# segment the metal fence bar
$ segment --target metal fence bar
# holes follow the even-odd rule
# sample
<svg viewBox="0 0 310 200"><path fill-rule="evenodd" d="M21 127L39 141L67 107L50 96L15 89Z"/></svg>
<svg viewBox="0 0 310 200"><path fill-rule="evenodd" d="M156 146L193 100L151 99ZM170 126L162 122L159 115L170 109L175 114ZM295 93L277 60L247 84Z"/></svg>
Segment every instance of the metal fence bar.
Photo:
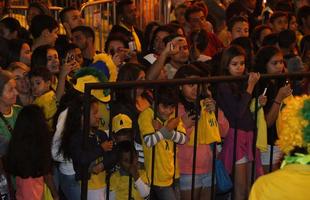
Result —
<svg viewBox="0 0 310 200"><path fill-rule="evenodd" d="M90 120L91 94L91 90L93 89L85 87L85 89L83 106L84 110L83 127L83 137L82 146L83 150L86 150L88 145L87 142L88 136L90 129ZM88 171L88 167L87 165L83 165L82 172L81 194L81 200L87 200L88 181L87 179ZM85 155L80 155L83 156Z"/></svg>
<svg viewBox="0 0 310 200"><path fill-rule="evenodd" d="M143 81L129 81L110 83L93 83L85 85L84 102L84 118L83 129L84 139L82 148L87 148L86 140L90 129L89 123L90 119L90 102L91 90L96 89L104 89L108 88L112 89L121 88L130 88L137 87L152 88L156 88L160 86L165 86L191 84L213 83L224 82L228 82L240 80L244 80L248 79L248 75L234 77L236 76L218 76L202 78L181 79L169 80ZM305 73L294 73L276 74L278 75L270 74L262 74L260 82L266 79L277 79L285 77L286 78L310 77L310 72ZM82 177L81 194L81 200L87 199L87 171L88 173L87 167L89 166L84 166L84 172ZM155 108L154 117L156 120L156 112L158 103L156 99L157 93L155 89ZM195 130L198 125L197 111L196 113ZM235 135L234 138L234 145L236 145L237 135ZM154 176L154 169L152 166L152 176ZM253 149L256 148L256 143L253 143ZM155 158L155 153L152 157L152 163ZM193 183L195 179L195 174L193 172ZM197 146L197 137L194 142ZM194 158L196 155L196 150L194 150ZM192 190L194 189L193 184L192 182ZM192 200L194 192L192 191ZM193 166L194 171L196 166ZM231 198L234 198L234 193ZM235 127L235 133L237 130ZM234 152L236 149L234 146ZM214 171L211 173L215 173L215 169ZM152 193L152 187L151 189L151 195ZM234 156L235 158L235 151ZM153 180L152 185L153 187ZM195 135L196 138L196 132ZM232 165L235 166L235 164Z"/></svg>
<svg viewBox="0 0 310 200"><path fill-rule="evenodd" d="M218 76L199 78L176 79L164 80L154 80L132 81L113 82L101 83L92 83L86 84L85 88L86 87L88 87L92 89L105 89L109 88L113 89L120 88L128 88L137 87L139 86L149 88L153 88L156 86L168 86L177 85L192 84L207 83L230 82L241 80L247 80L249 76L248 75L245 75L241 76ZM310 72L300 72L296 73L292 73L274 74L261 74L260 77L260 81L267 79L272 79L287 78L291 78L310 77Z"/></svg>
<svg viewBox="0 0 310 200"><path fill-rule="evenodd" d="M273 170L273 155L274 145L270 145L270 153L269 168L269 172L272 172Z"/></svg>
<svg viewBox="0 0 310 200"><path fill-rule="evenodd" d="M258 85L256 85L254 89L255 106L254 119L255 126L253 134L253 143L252 148L253 156L251 176L251 184L253 184L255 180L255 178L256 172L255 174L256 168L256 149L257 133L258 129L257 127L257 123L258 117L257 119L258 107Z"/></svg>
<svg viewBox="0 0 310 200"><path fill-rule="evenodd" d="M152 149L151 164L151 186L150 199L152 200L154 197L154 174L156 154L156 149L155 144L153 147L152 145ZM158 101L158 88L156 87L154 91L155 95L154 100L154 118L156 121L157 117L157 111L159 102Z"/></svg>
<svg viewBox="0 0 310 200"><path fill-rule="evenodd" d="M196 161L197 147L197 143L198 135L197 137L198 131L198 120L200 100L200 84L198 84L197 89L196 99L195 104L195 121L194 138L194 146L193 151L194 153L192 163L192 175L191 192L191 200L195 200L195 182L196 176L195 178L196 168Z"/></svg>

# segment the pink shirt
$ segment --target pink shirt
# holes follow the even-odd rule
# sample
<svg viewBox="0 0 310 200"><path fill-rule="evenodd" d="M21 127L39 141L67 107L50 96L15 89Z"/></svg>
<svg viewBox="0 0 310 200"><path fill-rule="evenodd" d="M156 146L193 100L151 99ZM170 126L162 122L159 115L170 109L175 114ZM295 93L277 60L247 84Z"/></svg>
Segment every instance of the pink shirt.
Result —
<svg viewBox="0 0 310 200"><path fill-rule="evenodd" d="M19 200L42 200L44 187L44 180L43 176L36 178L24 178L26 179L17 176L16 179L16 199Z"/></svg>
<svg viewBox="0 0 310 200"><path fill-rule="evenodd" d="M192 145L188 145L188 142L191 134L194 127L189 127L191 128L186 128L186 135L188 140L187 141L184 145L178 145L178 149L177 153L179 165L180 173L183 174L192 174L193 159L194 153L193 151L194 149ZM212 151L210 147L210 145L204 144L198 144L197 146L196 161L196 168L195 173L197 174L201 174L210 173L212 169ZM229 124L222 111L219 110L218 117L218 123L220 128L220 132L222 133L226 133L227 132L229 128ZM180 103L178 109L179 116L184 116L182 115L186 114L184 106Z"/></svg>

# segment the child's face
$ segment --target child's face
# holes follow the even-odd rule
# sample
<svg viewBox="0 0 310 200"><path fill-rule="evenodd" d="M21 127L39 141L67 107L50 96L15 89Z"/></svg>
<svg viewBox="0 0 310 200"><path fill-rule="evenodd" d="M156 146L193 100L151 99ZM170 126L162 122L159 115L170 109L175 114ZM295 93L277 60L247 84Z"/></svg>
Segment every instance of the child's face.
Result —
<svg viewBox="0 0 310 200"><path fill-rule="evenodd" d="M249 24L246 22L237 22L232 28L231 35L232 33L232 40L233 40L240 37L248 37L249 35Z"/></svg>
<svg viewBox="0 0 310 200"><path fill-rule="evenodd" d="M131 158L131 152L123 152L121 158L119 162L121 168L128 172L129 172L130 169L132 164L136 164L137 162L137 157L136 155L132 155L133 157Z"/></svg>
<svg viewBox="0 0 310 200"><path fill-rule="evenodd" d="M57 51L54 49L48 49L47 54L47 68L52 74L56 74L59 73L60 68L60 64Z"/></svg>
<svg viewBox="0 0 310 200"><path fill-rule="evenodd" d="M158 108L158 112L160 116L163 120L168 120L171 114L174 112L175 106L170 106L172 105L167 106L162 104L163 103L159 103Z"/></svg>
<svg viewBox="0 0 310 200"><path fill-rule="evenodd" d="M286 16L284 16L276 18L272 24L273 31L274 33L278 33L282 31L287 29L288 27L288 20Z"/></svg>
<svg viewBox="0 0 310 200"><path fill-rule="evenodd" d="M185 99L191 102L194 102L195 101L197 97L197 93L198 85L196 84L188 84L181 86L183 96L184 94ZM189 78L196 78L199 76L188 76L190 77L186 77Z"/></svg>
<svg viewBox="0 0 310 200"><path fill-rule="evenodd" d="M38 97L42 95L50 90L50 81L44 81L42 77L38 77L34 76L35 77L31 77L31 88L33 96Z"/></svg>
<svg viewBox="0 0 310 200"><path fill-rule="evenodd" d="M241 55L239 56L237 56L232 59L231 60L228 67L229 73L234 76L239 76L243 75L243 74L245 70L245 57Z"/></svg>
<svg viewBox="0 0 310 200"><path fill-rule="evenodd" d="M279 54L276 54L271 58L267 64L267 73L270 74L279 74L283 72L284 66L283 55L281 53L277 53Z"/></svg>
<svg viewBox="0 0 310 200"><path fill-rule="evenodd" d="M90 117L90 126L93 128L97 128L99 127L100 119L99 107L99 103L97 102L95 102L91 104Z"/></svg>
<svg viewBox="0 0 310 200"><path fill-rule="evenodd" d="M118 133L117 133L113 135L114 141L117 143L125 141L132 141L132 139L131 135L118 135Z"/></svg>

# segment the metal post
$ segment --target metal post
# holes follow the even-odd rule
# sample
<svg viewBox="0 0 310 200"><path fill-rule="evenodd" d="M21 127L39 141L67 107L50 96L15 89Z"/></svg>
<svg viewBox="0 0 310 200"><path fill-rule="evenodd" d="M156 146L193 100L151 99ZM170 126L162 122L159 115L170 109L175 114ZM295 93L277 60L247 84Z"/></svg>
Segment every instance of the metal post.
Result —
<svg viewBox="0 0 310 200"><path fill-rule="evenodd" d="M113 4L113 25L117 24L117 20L116 17L117 19L116 14L116 1L114 1Z"/></svg>
<svg viewBox="0 0 310 200"><path fill-rule="evenodd" d="M217 147L217 143L215 142L211 145L213 145L212 158L212 175L211 192L211 199L215 199L216 195L215 181L216 171L215 167L216 157ZM215 117L216 115L216 120L218 120L218 107L216 104L216 111L215 109L216 114Z"/></svg>
<svg viewBox="0 0 310 200"><path fill-rule="evenodd" d="M83 130L83 136L82 147L84 151L86 151L88 147L87 143L89 131L90 131L90 106L91 92L91 88L90 88L87 83L85 86L84 100L83 109L84 107ZM82 177L81 184L81 200L87 200L88 180L88 164L82 166L82 172L81 179ZM85 155L80 155L83 156Z"/></svg>
<svg viewBox="0 0 310 200"><path fill-rule="evenodd" d="M151 166L152 164L151 169L151 186L150 199L152 199L154 194L154 174L156 153L155 152L156 149L154 145L152 148L152 161ZM154 92L155 94L155 99L154 103L155 101L154 110L154 118L156 121L157 117L158 101L158 91L157 93L158 88L155 88Z"/></svg>
<svg viewBox="0 0 310 200"><path fill-rule="evenodd" d="M233 181L232 195L231 199L233 200L235 199L234 194L235 196L235 186L234 182L235 180L236 166L235 162L236 164L236 155L237 139L238 135L237 126L237 119L235 119L234 137L233 155L233 163L232 167L233 165L232 172L232 183Z"/></svg>
<svg viewBox="0 0 310 200"><path fill-rule="evenodd" d="M253 142L252 146L253 158L252 166L251 179L251 184L253 184L255 180L255 178L256 172L255 174L256 168L256 149L257 133L257 120L258 104L258 88L256 85L254 89L255 104L254 121L255 126L253 136Z"/></svg>
<svg viewBox="0 0 310 200"><path fill-rule="evenodd" d="M176 169L176 165L177 161L176 163L177 157L177 145L174 141L173 143L174 159L174 171L173 178L174 190L175 188L175 181ZM175 117L176 119L178 116L178 102L176 102ZM177 131L177 128L174 130Z"/></svg>
<svg viewBox="0 0 310 200"><path fill-rule="evenodd" d="M106 183L107 185L106 200L109 200L110 194L110 181L111 173L110 171L106 171ZM109 137L112 133L112 119L111 115L112 111L112 107L110 107L109 125ZM111 101L114 100L113 90L112 89L110 93L111 97Z"/></svg>
<svg viewBox="0 0 310 200"><path fill-rule="evenodd" d="M269 173L273 171L273 155L274 145L270 145L270 153L269 168Z"/></svg>
<svg viewBox="0 0 310 200"><path fill-rule="evenodd" d="M99 4L99 12L100 18L98 22L99 38L99 46L100 52L103 52L103 30L102 25L103 27L102 19L102 15L104 15L104 13L102 13L102 4Z"/></svg>
<svg viewBox="0 0 310 200"><path fill-rule="evenodd" d="M192 177L191 194L191 200L195 200L195 182L196 160L197 146L197 142L198 126L198 117L199 113L200 99L200 84L198 84L197 91L198 91L197 93L195 105L195 112L196 110L195 117L195 121L194 138L194 147L193 152L194 150L193 160Z"/></svg>

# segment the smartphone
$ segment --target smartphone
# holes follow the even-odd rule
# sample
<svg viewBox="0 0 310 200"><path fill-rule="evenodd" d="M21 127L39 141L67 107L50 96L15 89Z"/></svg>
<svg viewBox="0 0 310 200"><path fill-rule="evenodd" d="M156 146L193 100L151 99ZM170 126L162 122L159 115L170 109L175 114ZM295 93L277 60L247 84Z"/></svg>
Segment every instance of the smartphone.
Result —
<svg viewBox="0 0 310 200"><path fill-rule="evenodd" d="M75 55L70 53L68 53L66 59L66 61L64 62L68 63L74 60L75 60Z"/></svg>
<svg viewBox="0 0 310 200"><path fill-rule="evenodd" d="M130 51L132 52L136 51L136 46L134 41L130 41L128 44Z"/></svg>
<svg viewBox="0 0 310 200"><path fill-rule="evenodd" d="M266 87L263 92L262 96L265 96L267 89Z"/></svg>

